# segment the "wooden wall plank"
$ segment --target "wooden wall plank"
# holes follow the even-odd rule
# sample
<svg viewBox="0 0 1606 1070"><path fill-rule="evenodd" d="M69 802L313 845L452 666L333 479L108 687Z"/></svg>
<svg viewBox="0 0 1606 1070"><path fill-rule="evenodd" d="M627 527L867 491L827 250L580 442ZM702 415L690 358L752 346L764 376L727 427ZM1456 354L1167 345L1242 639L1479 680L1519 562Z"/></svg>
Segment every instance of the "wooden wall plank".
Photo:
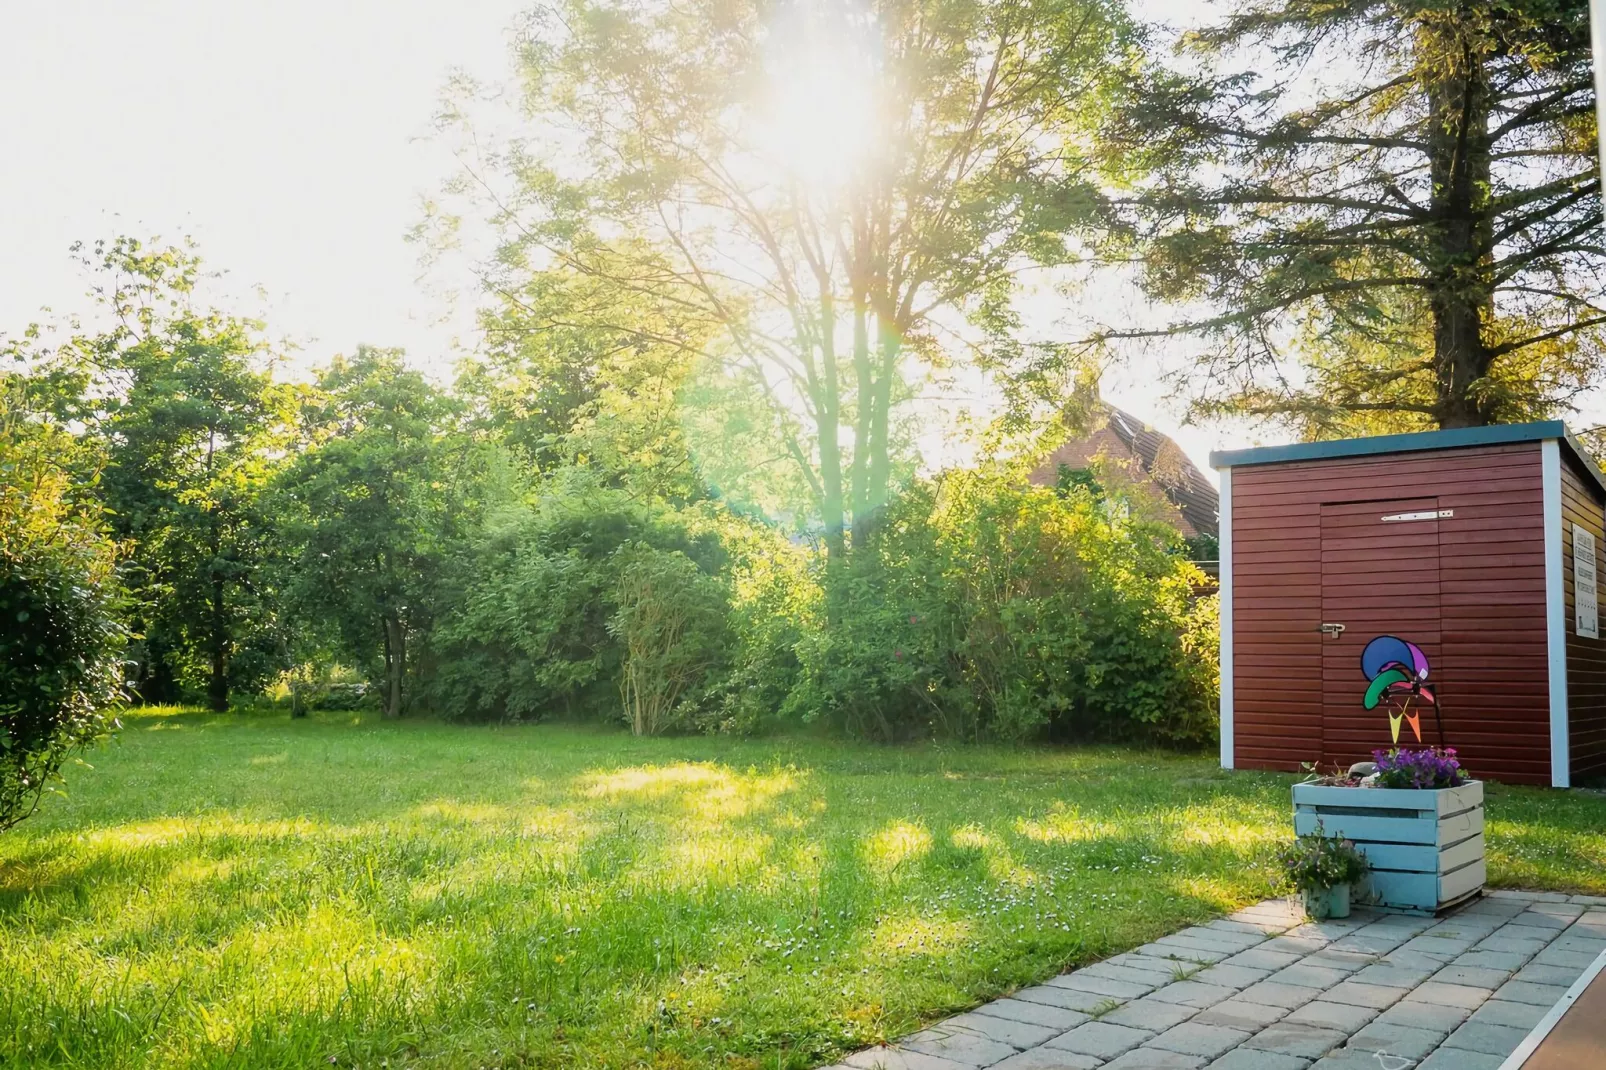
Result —
<svg viewBox="0 0 1606 1070"><path fill-rule="evenodd" d="M1545 635L1543 512L1539 443L1530 443L1241 467L1233 469L1235 763L1238 767L1292 770L1321 758L1323 679L1321 633L1323 564L1329 572L1329 604L1337 606L1386 596L1386 583L1342 567L1367 555L1364 549L1336 544L1323 553L1321 506L1351 502L1355 508L1331 513L1376 521L1372 502L1433 496L1455 515L1436 521L1441 603L1433 678L1443 702L1447 735L1472 771L1504 781L1549 784L1548 669ZM1575 666L1569 658L1569 679L1591 702L1574 722L1574 761L1600 761L1606 772L1606 663ZM1376 738L1378 713L1359 710L1338 716L1333 729L1362 741ZM1397 543L1403 561L1422 534L1402 530ZM1571 491L1577 509L1589 494L1581 483ZM1326 682L1348 693L1355 682L1347 678ZM1433 732L1432 713L1423 714L1424 733ZM1402 571L1398 582L1411 582L1414 574Z"/></svg>

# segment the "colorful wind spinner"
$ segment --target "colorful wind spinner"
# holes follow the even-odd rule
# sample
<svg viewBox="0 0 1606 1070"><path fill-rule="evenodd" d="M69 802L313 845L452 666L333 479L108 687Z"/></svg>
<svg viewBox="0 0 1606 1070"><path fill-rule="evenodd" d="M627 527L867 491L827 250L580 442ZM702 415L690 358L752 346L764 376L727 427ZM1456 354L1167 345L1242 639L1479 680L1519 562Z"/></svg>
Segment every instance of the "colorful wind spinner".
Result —
<svg viewBox="0 0 1606 1070"><path fill-rule="evenodd" d="M1389 713L1392 739L1397 745L1402 719L1409 723L1418 742L1422 741L1418 714L1411 711L1412 702L1419 700L1427 704L1437 704L1433 691L1426 682L1429 672L1429 664L1423 651L1414 644L1394 636L1383 635L1370 640L1362 654L1362 671L1370 682L1365 694L1364 707L1370 711L1386 700L1392 706Z"/></svg>

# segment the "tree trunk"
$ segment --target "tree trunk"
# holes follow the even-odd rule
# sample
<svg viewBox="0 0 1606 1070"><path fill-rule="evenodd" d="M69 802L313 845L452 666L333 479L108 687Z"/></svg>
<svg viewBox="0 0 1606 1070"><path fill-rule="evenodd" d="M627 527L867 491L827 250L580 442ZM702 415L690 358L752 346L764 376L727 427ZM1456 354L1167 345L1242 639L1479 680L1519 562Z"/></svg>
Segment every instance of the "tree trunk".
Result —
<svg viewBox="0 0 1606 1070"><path fill-rule="evenodd" d="M841 407L834 334L835 322L834 300L826 290L820 297L820 341L822 364L819 380L820 397L817 403L817 435L820 458L821 509L827 548L827 575L826 590L828 619L836 620L835 605L847 561L848 549L845 532L846 508L840 438Z"/></svg>
<svg viewBox="0 0 1606 1070"><path fill-rule="evenodd" d="M1461 63L1428 88L1428 104L1433 121L1428 124L1432 224L1429 230L1435 251L1430 267L1430 298L1434 327L1434 367L1437 389L1436 415L1441 428L1478 426L1494 422L1498 415L1480 389L1493 361L1482 331L1492 312L1492 231L1490 177L1489 90L1486 71L1476 57L1464 51Z"/></svg>
<svg viewBox="0 0 1606 1070"><path fill-rule="evenodd" d="M209 706L214 711L223 712L229 708L228 662L229 644L225 600L225 580L215 567L211 578L210 649L210 675L208 687Z"/></svg>
<svg viewBox="0 0 1606 1070"><path fill-rule="evenodd" d="M405 664L405 630L399 618L388 615L384 618L385 640L385 662L386 694L383 716L388 719L400 718L401 713L403 693L402 687Z"/></svg>

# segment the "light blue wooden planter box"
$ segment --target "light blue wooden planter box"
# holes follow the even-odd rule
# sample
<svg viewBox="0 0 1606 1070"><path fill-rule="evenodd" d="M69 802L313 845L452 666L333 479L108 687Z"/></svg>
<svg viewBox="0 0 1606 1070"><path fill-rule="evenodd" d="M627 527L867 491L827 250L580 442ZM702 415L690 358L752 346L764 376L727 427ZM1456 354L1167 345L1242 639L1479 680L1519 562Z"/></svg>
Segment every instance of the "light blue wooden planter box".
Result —
<svg viewBox="0 0 1606 1070"><path fill-rule="evenodd" d="M1327 835L1352 840L1373 866L1368 887L1360 889L1357 901L1399 910L1433 913L1478 895L1485 882L1483 783L1474 781L1450 789L1385 789L1296 784L1293 789L1296 835L1316 832L1319 820Z"/></svg>

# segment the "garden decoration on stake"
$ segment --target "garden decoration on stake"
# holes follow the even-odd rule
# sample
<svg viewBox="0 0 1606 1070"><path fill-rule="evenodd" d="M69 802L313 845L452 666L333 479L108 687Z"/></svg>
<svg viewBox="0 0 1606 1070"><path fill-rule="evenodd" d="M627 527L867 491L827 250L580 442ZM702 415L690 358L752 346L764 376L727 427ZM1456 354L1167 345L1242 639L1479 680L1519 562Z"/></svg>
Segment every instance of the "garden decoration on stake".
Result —
<svg viewBox="0 0 1606 1070"><path fill-rule="evenodd" d="M1437 700L1432 687L1426 683L1429 672L1429 663L1423 651L1415 644L1391 635L1383 635L1373 639L1366 645L1361 658L1362 671L1370 682L1363 701L1364 707L1370 711L1386 700L1391 706L1389 713L1392 743L1398 744L1402 719L1409 723L1418 743L1423 740L1419 721L1420 711L1412 712L1413 700L1437 707ZM1440 731L1442 744L1443 727L1441 722Z"/></svg>

